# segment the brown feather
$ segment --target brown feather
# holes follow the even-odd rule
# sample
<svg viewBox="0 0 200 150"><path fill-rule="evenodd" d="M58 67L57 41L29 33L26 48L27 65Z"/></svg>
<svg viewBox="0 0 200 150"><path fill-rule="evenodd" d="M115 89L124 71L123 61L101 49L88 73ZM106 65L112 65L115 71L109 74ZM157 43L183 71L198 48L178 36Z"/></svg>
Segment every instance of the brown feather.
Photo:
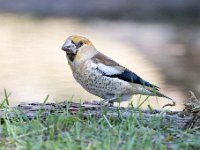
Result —
<svg viewBox="0 0 200 150"><path fill-rule="evenodd" d="M92 60L96 63L100 63L104 64L108 66L118 66L123 67L121 66L116 62L105 55L101 53L98 53L92 57Z"/></svg>

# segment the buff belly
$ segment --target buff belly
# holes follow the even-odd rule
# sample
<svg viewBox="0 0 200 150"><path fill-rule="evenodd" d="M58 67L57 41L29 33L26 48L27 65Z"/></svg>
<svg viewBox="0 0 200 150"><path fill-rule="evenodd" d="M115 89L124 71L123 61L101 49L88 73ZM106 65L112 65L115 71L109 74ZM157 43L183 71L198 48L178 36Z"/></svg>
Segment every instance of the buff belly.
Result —
<svg viewBox="0 0 200 150"><path fill-rule="evenodd" d="M104 76L100 73L99 72L94 70L90 71L91 70L86 70L86 71L79 73L80 72L75 72L73 75L77 82L86 90L91 93L104 99L108 99L113 97L117 95L129 95L130 92L132 88L131 84L125 81L120 80L116 78L112 78Z"/></svg>

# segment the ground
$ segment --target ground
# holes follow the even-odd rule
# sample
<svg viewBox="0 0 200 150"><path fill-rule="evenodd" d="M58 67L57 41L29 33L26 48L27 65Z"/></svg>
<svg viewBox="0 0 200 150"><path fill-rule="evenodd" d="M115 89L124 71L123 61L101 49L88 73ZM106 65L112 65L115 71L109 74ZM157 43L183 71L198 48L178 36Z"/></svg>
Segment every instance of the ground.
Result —
<svg viewBox="0 0 200 150"><path fill-rule="evenodd" d="M142 113L138 108L139 115L136 115L134 107L129 108L133 113L124 119L121 109L117 113L116 117L114 118L108 113L110 109L106 107L102 108L99 108L103 113L97 117L97 115L84 115L85 112L75 105L72 107L61 107L56 104L26 104L18 106L17 108L22 108L33 111L36 116L26 113L24 116L18 109L9 107L5 98L4 104L1 105L1 114L0 112L1 120L0 130L1 138L0 145L1 149L59 149L78 150L82 149L91 150L99 150L106 149L104 150L116 149L123 150L142 149L140 150L151 149L200 149L200 137L199 139L200 132L199 127L183 129L175 126L169 121L168 124L163 124L163 120L166 115L159 115L154 117L148 121L144 121ZM35 109L32 109L31 105L34 105ZM46 109L40 109L45 105ZM12 116L13 112L15 113L15 117ZM85 111L89 113L89 109ZM1 115L3 111L5 115ZM160 114L165 114L161 112ZM46 98L44 102L46 102Z"/></svg>

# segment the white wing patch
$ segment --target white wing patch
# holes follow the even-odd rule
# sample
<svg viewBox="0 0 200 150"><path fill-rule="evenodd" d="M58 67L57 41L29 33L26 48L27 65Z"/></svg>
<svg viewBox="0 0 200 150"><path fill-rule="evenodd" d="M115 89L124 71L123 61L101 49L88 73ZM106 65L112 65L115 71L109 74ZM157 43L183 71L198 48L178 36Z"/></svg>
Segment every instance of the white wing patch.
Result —
<svg viewBox="0 0 200 150"><path fill-rule="evenodd" d="M106 75L110 75L119 74L123 71L119 70L120 69L116 66L117 67L113 66L108 66L101 63L98 63L97 65L98 69L105 73Z"/></svg>

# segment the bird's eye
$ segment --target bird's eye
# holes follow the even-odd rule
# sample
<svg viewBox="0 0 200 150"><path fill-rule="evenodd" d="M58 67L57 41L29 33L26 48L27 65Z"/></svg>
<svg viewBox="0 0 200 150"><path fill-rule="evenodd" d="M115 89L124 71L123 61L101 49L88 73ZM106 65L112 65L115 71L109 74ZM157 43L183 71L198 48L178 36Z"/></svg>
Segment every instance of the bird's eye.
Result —
<svg viewBox="0 0 200 150"><path fill-rule="evenodd" d="M78 47L81 47L84 43L81 41L78 43Z"/></svg>

